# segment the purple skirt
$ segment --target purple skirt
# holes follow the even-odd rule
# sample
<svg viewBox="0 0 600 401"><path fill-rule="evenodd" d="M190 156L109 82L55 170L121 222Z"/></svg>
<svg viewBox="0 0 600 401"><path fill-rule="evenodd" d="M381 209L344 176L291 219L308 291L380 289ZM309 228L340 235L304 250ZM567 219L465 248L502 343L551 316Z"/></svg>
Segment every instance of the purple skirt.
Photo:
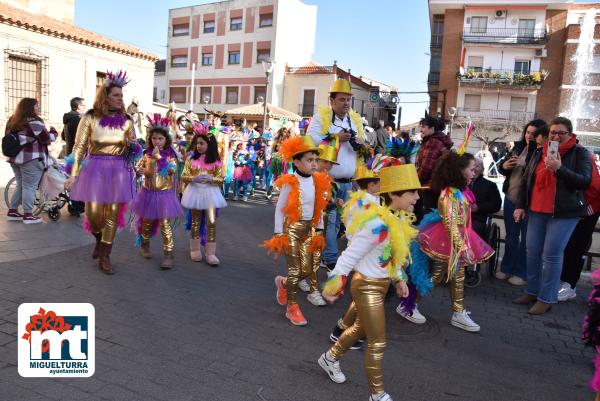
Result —
<svg viewBox="0 0 600 401"><path fill-rule="evenodd" d="M135 197L136 193L134 173L126 157L120 156L98 155L91 155L84 162L78 176L73 183L70 198L74 200L85 202L94 202L103 204L122 203L128 203Z"/></svg>
<svg viewBox="0 0 600 401"><path fill-rule="evenodd" d="M139 218L151 220L166 219L172 219L177 217L183 215L183 210L177 198L176 194L173 190L163 191L152 191L144 188L137 196L132 207L132 212Z"/></svg>

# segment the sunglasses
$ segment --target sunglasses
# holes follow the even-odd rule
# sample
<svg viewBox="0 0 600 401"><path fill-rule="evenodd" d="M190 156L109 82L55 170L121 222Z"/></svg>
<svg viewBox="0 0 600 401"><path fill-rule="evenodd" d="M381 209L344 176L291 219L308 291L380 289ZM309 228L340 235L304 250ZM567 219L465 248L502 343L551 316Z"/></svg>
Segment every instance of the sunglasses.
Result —
<svg viewBox="0 0 600 401"><path fill-rule="evenodd" d="M551 135L558 135L562 136L563 135L567 135L571 133L567 131L555 131L553 130L548 133Z"/></svg>

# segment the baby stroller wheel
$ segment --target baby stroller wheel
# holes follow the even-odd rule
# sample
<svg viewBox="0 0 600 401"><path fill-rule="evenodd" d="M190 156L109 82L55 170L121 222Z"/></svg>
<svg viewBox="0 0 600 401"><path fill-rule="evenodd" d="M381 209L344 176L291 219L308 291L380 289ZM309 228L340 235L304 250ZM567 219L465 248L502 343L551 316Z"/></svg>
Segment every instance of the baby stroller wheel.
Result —
<svg viewBox="0 0 600 401"><path fill-rule="evenodd" d="M482 279L482 275L480 270L479 267L472 267L474 268L468 267L465 273L465 286L470 287L468 288L476 287L481 283Z"/></svg>
<svg viewBox="0 0 600 401"><path fill-rule="evenodd" d="M58 206L54 206L56 207L53 207L48 210L48 214L49 218L53 221L55 221L59 220L60 216L60 209Z"/></svg>

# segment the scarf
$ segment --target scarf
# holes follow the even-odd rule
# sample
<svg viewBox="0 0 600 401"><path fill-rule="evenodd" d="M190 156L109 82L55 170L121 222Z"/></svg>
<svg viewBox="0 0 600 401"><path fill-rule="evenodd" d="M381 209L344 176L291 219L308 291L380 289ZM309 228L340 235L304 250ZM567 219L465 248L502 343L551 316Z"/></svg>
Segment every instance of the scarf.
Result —
<svg viewBox="0 0 600 401"><path fill-rule="evenodd" d="M541 190L549 187L555 187L556 183L556 174L544 166L537 174L538 174L536 181ZM558 151L561 157L568 151L575 146L576 146L577 142L576 135L572 134L571 138L567 141L559 145ZM543 163L544 159L547 157L549 142L544 145L543 154L540 163Z"/></svg>

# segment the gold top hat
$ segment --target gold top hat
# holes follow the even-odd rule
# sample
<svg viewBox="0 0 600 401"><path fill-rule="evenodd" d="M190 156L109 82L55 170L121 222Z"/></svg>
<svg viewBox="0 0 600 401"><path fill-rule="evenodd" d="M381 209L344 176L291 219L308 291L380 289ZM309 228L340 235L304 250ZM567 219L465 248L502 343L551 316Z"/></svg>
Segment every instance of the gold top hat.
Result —
<svg viewBox="0 0 600 401"><path fill-rule="evenodd" d="M356 181L367 179L379 179L379 174L367 168L367 166L362 163L361 163L357 165L357 166L354 179Z"/></svg>
<svg viewBox="0 0 600 401"><path fill-rule="evenodd" d="M386 193L411 190L424 189L428 187L422 186L418 177L417 171L414 164L406 164L404 165L399 165L382 168L380 172L380 193Z"/></svg>
<svg viewBox="0 0 600 401"><path fill-rule="evenodd" d="M338 151L336 147L323 144L320 144L318 148L319 150L319 159L325 160L335 164L338 165L337 159Z"/></svg>
<svg viewBox="0 0 600 401"><path fill-rule="evenodd" d="M294 136L289 138L282 142L280 149L282 155L285 162L289 162L292 161L293 157L301 153L312 151L319 152L319 150L314 144L312 137L308 135L304 135L302 136Z"/></svg>
<svg viewBox="0 0 600 401"><path fill-rule="evenodd" d="M350 82L346 79L344 79L340 78L335 80L330 89L329 93L342 93L352 95L352 91Z"/></svg>

